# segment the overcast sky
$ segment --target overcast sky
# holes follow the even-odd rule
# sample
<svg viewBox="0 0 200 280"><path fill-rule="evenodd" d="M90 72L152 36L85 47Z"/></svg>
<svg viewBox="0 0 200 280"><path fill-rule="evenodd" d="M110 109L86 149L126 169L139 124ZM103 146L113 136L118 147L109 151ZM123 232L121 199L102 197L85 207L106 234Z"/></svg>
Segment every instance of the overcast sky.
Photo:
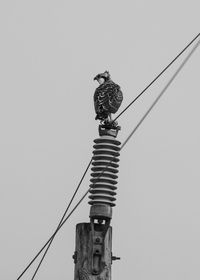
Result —
<svg viewBox="0 0 200 280"><path fill-rule="evenodd" d="M98 135L98 122L94 120L93 94L97 85L92 78L101 71L109 70L113 80L121 86L124 94L122 109L172 60L189 41L199 33L199 16L200 4L199 0L183 1L176 0L160 1L156 0L108 1L28 0L1 0L0 5L0 73L1 77L0 90L0 120L1 124L0 151L0 217L1 223L0 246L0 280L16 279L28 263L52 234L61 217L70 198L92 155L92 142ZM120 169L117 200L112 222L113 228L113 253L121 257L121 261L115 262L112 267L112 279L163 280L177 280L200 279L200 174L199 170L200 152L199 112L200 96L199 74L200 70L200 51L199 47L156 107L121 153ZM74 264L71 257L75 247L75 225L80 222L88 222L89 206L86 198L57 236L36 278L46 280L58 280L73 279ZM122 143L186 56L187 52L118 120L122 128L118 138ZM89 173L82 185L78 198L89 188ZM31 279L36 263L21 279Z"/></svg>

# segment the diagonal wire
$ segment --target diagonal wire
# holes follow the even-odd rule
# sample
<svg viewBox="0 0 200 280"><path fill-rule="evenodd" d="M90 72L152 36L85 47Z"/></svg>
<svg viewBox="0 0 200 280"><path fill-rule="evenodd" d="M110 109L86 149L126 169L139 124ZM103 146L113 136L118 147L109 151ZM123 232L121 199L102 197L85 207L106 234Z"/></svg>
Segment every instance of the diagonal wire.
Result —
<svg viewBox="0 0 200 280"><path fill-rule="evenodd" d="M19 276L17 279L18 280L19 280L32 264L41 253L44 249L47 245L47 247L43 256L34 274L32 279L34 279L35 276L42 262L48 251L50 247L52 242L53 242L54 238L62 223L75 197L86 174L91 164L92 160L93 159L91 159L87 166L83 175L79 182L77 187L66 209L56 229L54 233L44 245L41 249L36 255L30 262Z"/></svg>
<svg viewBox="0 0 200 280"><path fill-rule="evenodd" d="M153 79L145 88L146 89L143 89L141 93L137 95L135 99L130 103L129 104L113 121L113 122L117 120L133 103L150 87L168 68L185 52L188 48L200 35L200 33L198 33L187 45L171 62Z"/></svg>
<svg viewBox="0 0 200 280"><path fill-rule="evenodd" d="M62 223L64 219L64 222L66 222L75 210L86 196L88 194L89 190L88 190L80 200L69 214L65 219L65 221L63 216L63 218L60 222L54 234L48 241L46 244L48 244L48 245L38 265L31 279L32 280L34 279L44 259L48 251L50 246L54 239L58 231L64 223Z"/></svg>
<svg viewBox="0 0 200 280"><path fill-rule="evenodd" d="M136 131L140 126L157 103L166 91L176 77L182 69L192 55L199 45L200 43L200 39L191 51L184 60L171 78L158 96L141 119L140 120L136 126L123 143L121 147L121 151L124 147L128 142ZM89 188L75 206L65 219L62 221L52 237L48 240L46 244L47 244L52 241L50 240L53 238L54 238L57 233L60 229L65 223L76 209L88 194L91 188ZM98 181L98 178L106 171L107 165L105 168L97 178ZM112 163L112 160L107 164L108 166L111 161ZM36 274L35 272L34 276Z"/></svg>
<svg viewBox="0 0 200 280"><path fill-rule="evenodd" d="M62 223L72 203L76 195L76 193L77 193L82 182L90 166L92 161L92 159L91 159L78 185L68 205L58 225L55 232L57 233L57 231L60 227L60 226ZM31 279L32 280L34 279L44 259L54 239L56 234L51 238L51 239L41 259Z"/></svg>
<svg viewBox="0 0 200 280"><path fill-rule="evenodd" d="M154 107L163 95L167 89L171 84L176 77L187 62L199 45L200 44L200 40L199 40L187 56L181 64L174 74L168 82L161 92L152 104L144 115L140 120L136 126L130 134L126 139L122 145L121 149L125 146L132 136L136 131L148 115L150 112Z"/></svg>

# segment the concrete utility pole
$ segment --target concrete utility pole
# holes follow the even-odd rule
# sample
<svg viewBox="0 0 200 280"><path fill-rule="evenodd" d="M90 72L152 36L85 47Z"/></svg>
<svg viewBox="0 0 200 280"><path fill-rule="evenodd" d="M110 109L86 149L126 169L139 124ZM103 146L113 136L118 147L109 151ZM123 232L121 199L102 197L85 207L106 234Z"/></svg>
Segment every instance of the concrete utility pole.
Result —
<svg viewBox="0 0 200 280"><path fill-rule="evenodd" d="M115 200L117 179L120 146L120 142L116 140L117 135L120 128L119 126L114 126L110 125L99 125L99 138L94 140L94 146L91 179L89 202L90 206L90 223L81 223L76 225L76 245L75 252L73 256L75 267L74 280L111 280L111 265L113 260L120 259L112 255L112 229L110 225L112 214L112 207L115 206Z"/></svg>

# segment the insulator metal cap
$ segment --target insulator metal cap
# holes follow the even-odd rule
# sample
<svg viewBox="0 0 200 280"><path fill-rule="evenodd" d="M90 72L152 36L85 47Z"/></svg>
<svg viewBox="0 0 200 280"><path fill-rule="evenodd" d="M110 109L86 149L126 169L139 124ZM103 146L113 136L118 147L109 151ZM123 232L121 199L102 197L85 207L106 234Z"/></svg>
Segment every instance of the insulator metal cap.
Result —
<svg viewBox="0 0 200 280"><path fill-rule="evenodd" d="M97 219L111 219L112 217L112 209L109 205L103 204L95 204L91 206L90 211L90 218Z"/></svg>

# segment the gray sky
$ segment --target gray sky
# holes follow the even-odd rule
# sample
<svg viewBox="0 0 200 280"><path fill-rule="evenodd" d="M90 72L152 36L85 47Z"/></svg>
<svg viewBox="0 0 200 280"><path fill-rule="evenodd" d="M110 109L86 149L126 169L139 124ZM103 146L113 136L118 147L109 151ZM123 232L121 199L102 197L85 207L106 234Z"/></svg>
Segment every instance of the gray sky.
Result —
<svg viewBox="0 0 200 280"><path fill-rule="evenodd" d="M10 0L0 2L0 24L1 34L0 55L1 93L0 112L1 118L0 175L0 218L1 222L0 255L1 262L0 279L16 279L28 263L50 236L55 228L92 154L92 142L98 135L98 124L94 119L93 94L97 85L92 78L99 72L109 70L114 81L121 85L124 95L123 109L170 61L199 31L199 1L155 1L92 1ZM121 261L112 265L112 279L117 280L127 278L141 280L184 280L200 278L200 203L200 183L199 162L200 154L199 109L200 97L199 92L200 50L198 49L178 76L154 110L121 153L120 174L118 188L117 205L114 209L113 226L113 253L121 257ZM86 199L77 210L57 236L38 274L36 279L73 279L74 266L71 257L74 251L75 223L88 221L89 206ZM123 129L119 135L119 140L123 141L174 72L186 54L185 54L145 95L118 120ZM88 173L78 197L87 190L90 177ZM30 279L34 267L21 279Z"/></svg>

